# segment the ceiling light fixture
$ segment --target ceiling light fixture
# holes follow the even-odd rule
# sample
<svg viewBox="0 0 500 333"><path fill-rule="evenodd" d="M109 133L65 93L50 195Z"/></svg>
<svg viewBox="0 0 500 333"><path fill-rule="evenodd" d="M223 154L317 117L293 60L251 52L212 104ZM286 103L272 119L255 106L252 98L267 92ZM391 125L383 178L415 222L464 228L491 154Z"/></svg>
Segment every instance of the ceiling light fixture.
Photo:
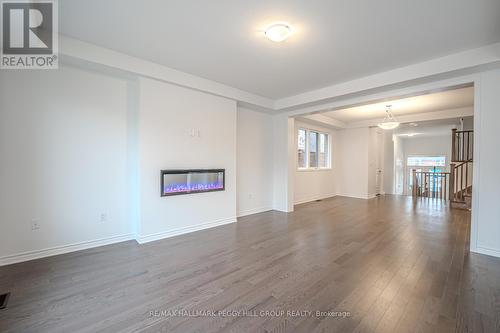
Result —
<svg viewBox="0 0 500 333"><path fill-rule="evenodd" d="M386 130L391 130L397 128L400 124L395 118L392 113L391 109L392 105L386 105L386 116L382 122L377 125L380 128Z"/></svg>
<svg viewBox="0 0 500 333"><path fill-rule="evenodd" d="M274 42L281 42L285 40L291 35L292 31L292 30L289 24L285 23L273 23L265 29L265 36L270 40Z"/></svg>

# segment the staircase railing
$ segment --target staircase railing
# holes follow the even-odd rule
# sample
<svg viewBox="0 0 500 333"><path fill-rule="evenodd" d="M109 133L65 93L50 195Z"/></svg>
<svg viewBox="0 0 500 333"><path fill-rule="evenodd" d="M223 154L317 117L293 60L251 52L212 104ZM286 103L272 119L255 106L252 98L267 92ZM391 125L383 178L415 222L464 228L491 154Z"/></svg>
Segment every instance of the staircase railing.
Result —
<svg viewBox="0 0 500 333"><path fill-rule="evenodd" d="M451 162L461 162L472 161L473 157L473 131L469 130L459 131L455 129L452 129L452 149Z"/></svg>
<svg viewBox="0 0 500 333"><path fill-rule="evenodd" d="M450 199L449 195L450 179L451 176L449 172L439 172L421 171L417 171L414 169L412 170L413 176L412 196L417 197L423 197L436 198L446 200Z"/></svg>
<svg viewBox="0 0 500 333"><path fill-rule="evenodd" d="M471 195L472 189L472 169L473 167L472 160L458 163L451 163L450 168L451 172L450 181L450 192L449 196L451 201L460 202L466 202L465 198L467 195Z"/></svg>
<svg viewBox="0 0 500 333"><path fill-rule="evenodd" d="M466 203L468 198L472 193L473 155L473 131L469 130L459 131L453 128L452 133L452 151L450 167L450 172L435 172L429 171L417 172L414 168L412 177L413 177L412 195L416 197L423 197L438 198L457 203Z"/></svg>
<svg viewBox="0 0 500 333"><path fill-rule="evenodd" d="M474 135L473 130L469 130L459 131L455 129L452 129L452 151L450 169L450 176L449 197L452 202L465 203L467 196L471 195L472 189L472 179Z"/></svg>

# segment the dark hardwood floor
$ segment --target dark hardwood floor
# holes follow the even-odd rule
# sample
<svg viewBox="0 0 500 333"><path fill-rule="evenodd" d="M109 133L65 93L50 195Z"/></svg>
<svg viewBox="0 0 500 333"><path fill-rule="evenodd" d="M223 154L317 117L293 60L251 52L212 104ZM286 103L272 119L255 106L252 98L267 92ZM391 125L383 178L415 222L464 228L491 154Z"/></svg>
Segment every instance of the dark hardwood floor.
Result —
<svg viewBox="0 0 500 333"><path fill-rule="evenodd" d="M331 332L500 332L500 259L469 253L470 212L462 210L451 210L439 201L423 198L415 201L406 197L388 196L369 200L362 200L339 197L298 206L293 214L268 212L241 218L237 223L146 244L141 246L132 241L14 265L0 267L0 291L12 291L7 309L0 311L0 332Z"/></svg>

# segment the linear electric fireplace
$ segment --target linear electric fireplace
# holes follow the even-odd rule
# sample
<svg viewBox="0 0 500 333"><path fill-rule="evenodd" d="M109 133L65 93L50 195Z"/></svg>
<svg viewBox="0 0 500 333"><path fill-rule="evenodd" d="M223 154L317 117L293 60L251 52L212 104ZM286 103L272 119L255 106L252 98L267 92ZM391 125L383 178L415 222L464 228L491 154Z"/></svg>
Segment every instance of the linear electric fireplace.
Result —
<svg viewBox="0 0 500 333"><path fill-rule="evenodd" d="M169 196L196 193L217 191L221 191L225 190L225 169L190 169L186 170L161 170L161 196Z"/></svg>

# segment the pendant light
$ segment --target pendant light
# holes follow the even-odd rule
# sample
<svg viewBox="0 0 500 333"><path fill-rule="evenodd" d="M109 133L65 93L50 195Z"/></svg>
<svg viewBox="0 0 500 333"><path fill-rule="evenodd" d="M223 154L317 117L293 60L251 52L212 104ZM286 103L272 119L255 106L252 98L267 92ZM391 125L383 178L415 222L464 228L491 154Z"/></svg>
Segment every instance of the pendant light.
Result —
<svg viewBox="0 0 500 333"><path fill-rule="evenodd" d="M288 38L291 34L292 30L289 24L285 23L278 22L273 24L266 28L265 32L265 36L270 40L274 42L282 42Z"/></svg>
<svg viewBox="0 0 500 333"><path fill-rule="evenodd" d="M386 115L383 121L377 125L380 128L386 130L391 130L397 128L400 124L395 118L392 113L391 109L392 105L386 105Z"/></svg>

